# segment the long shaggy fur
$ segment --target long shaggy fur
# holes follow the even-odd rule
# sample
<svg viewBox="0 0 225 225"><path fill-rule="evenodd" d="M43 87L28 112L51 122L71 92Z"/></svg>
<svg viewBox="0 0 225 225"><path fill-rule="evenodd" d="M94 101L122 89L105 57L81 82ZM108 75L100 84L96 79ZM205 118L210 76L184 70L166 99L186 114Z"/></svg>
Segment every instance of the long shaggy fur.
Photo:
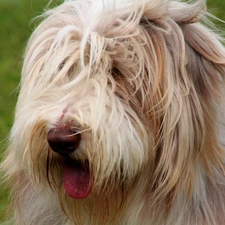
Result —
<svg viewBox="0 0 225 225"><path fill-rule="evenodd" d="M31 36L25 53L20 92L7 155L2 165L6 180L12 190L13 224L20 225L170 225L224 225L225 217L225 156L223 119L225 64L225 49L221 43L223 40L213 30L214 28L206 15L205 0L190 2L162 0L70 0L57 7L44 13L43 20ZM69 124L81 133L82 140L77 150L71 154L71 158L88 166L92 177L93 187L90 196L82 200L73 199L65 192L62 179L64 159L49 148L47 141L48 131L57 124Z"/></svg>

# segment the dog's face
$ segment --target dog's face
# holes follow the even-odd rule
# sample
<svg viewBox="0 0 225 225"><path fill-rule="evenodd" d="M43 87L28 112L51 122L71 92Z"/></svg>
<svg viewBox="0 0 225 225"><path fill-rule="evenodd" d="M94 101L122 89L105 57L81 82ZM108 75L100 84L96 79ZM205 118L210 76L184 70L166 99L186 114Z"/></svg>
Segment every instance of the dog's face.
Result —
<svg viewBox="0 0 225 225"><path fill-rule="evenodd" d="M206 120L207 114L215 115L212 98L219 95L220 67L213 64L218 60L214 56L212 46L220 47L211 33L201 25L193 24L197 18L200 2L191 7L181 3L171 3L160 1L146 4L135 2L135 7L119 2L117 6L101 5L100 1L68 1L61 6L47 13L47 17L34 32L28 44L25 56L21 86L12 138L18 160L34 182L46 187L46 184L54 190L60 190L73 198L85 198L91 195L98 195L102 192L109 193L123 186L129 188L141 173L149 184L148 188L165 190L166 193L171 191L179 180L179 174L186 173L190 161L201 154L202 147L207 144L210 150L211 139L215 139L215 133L211 125L213 119L210 115L210 121ZM209 139L204 139L207 131ZM189 14L184 13L188 8ZM210 96L206 95L210 91Z"/></svg>
<svg viewBox="0 0 225 225"><path fill-rule="evenodd" d="M101 21L97 24L84 24L92 18L82 21L82 15L77 15L80 2L69 2L60 7L39 26L32 36L27 48L23 71L20 96L16 114L16 119L13 135L17 138L18 154L23 161L24 167L35 181L57 188L62 185L70 196L76 198L83 198L91 194L118 188L124 182L130 183L149 160L150 150L154 150L155 145L152 134L153 128L156 124L154 113L158 107L155 96L159 94L158 86L162 78L153 75L162 73L161 62L155 51L155 47L152 42L157 40L155 36L149 45L148 32L144 29L147 24L139 25L139 21L122 21L113 18L106 24ZM89 3L81 2L85 5L89 8ZM148 52L153 53L150 58ZM148 75L151 70L152 76ZM102 16L106 17L107 12Z"/></svg>

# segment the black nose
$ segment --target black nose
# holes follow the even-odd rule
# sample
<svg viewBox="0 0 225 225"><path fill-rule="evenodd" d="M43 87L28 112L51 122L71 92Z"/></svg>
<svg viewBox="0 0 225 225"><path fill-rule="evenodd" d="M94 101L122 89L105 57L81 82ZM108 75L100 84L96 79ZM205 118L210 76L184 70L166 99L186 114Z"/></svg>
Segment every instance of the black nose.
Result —
<svg viewBox="0 0 225 225"><path fill-rule="evenodd" d="M81 135L69 126L65 126L58 126L55 128L50 129L47 136L47 140L49 145L52 150L58 153L65 155L65 154L69 154L75 151L79 145L81 140Z"/></svg>

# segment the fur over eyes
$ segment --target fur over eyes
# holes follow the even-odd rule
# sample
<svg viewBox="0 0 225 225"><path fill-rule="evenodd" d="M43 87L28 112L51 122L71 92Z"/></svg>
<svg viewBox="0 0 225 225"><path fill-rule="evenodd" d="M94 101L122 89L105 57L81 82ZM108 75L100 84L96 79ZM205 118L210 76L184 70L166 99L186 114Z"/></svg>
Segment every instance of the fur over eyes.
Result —
<svg viewBox="0 0 225 225"><path fill-rule="evenodd" d="M216 34L216 29L210 21L213 16L206 12L205 0L190 2L163 0L70 0L55 8L47 11L41 16L43 20L32 35L28 43L24 58L20 90L7 156L2 165L6 179L12 190L13 207L15 211L14 224L39 225L95 225L100 224L111 225L223 225L225 220L225 168L224 164L225 156L223 119L225 63L225 51L222 38ZM49 130L56 125L69 123L83 136L79 146L70 157L88 167L92 176L93 188L89 197L82 200L73 199L66 194L63 185L63 166L67 161L49 148L46 137Z"/></svg>

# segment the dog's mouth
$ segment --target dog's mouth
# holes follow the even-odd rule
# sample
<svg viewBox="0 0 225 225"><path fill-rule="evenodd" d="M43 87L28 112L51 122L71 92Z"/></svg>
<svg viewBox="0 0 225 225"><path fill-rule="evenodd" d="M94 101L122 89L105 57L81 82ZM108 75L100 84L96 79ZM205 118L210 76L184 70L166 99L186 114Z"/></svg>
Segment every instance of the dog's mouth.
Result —
<svg viewBox="0 0 225 225"><path fill-rule="evenodd" d="M81 199L86 198L90 195L92 188L92 181L90 172L89 167L87 161L86 163L82 163L78 161L74 161L70 159L66 159L65 162L63 176L63 181L65 190L70 197L77 199Z"/></svg>
<svg viewBox="0 0 225 225"><path fill-rule="evenodd" d="M55 128L50 129L47 135L47 140L50 148L55 152L62 156L65 160L63 171L63 181L65 190L71 198L81 199L85 198L89 196L91 192L93 184L90 173L89 164L87 160L73 160L70 158L70 154L76 151L81 141L81 134L74 129L72 125L68 123L69 124L58 124Z"/></svg>

